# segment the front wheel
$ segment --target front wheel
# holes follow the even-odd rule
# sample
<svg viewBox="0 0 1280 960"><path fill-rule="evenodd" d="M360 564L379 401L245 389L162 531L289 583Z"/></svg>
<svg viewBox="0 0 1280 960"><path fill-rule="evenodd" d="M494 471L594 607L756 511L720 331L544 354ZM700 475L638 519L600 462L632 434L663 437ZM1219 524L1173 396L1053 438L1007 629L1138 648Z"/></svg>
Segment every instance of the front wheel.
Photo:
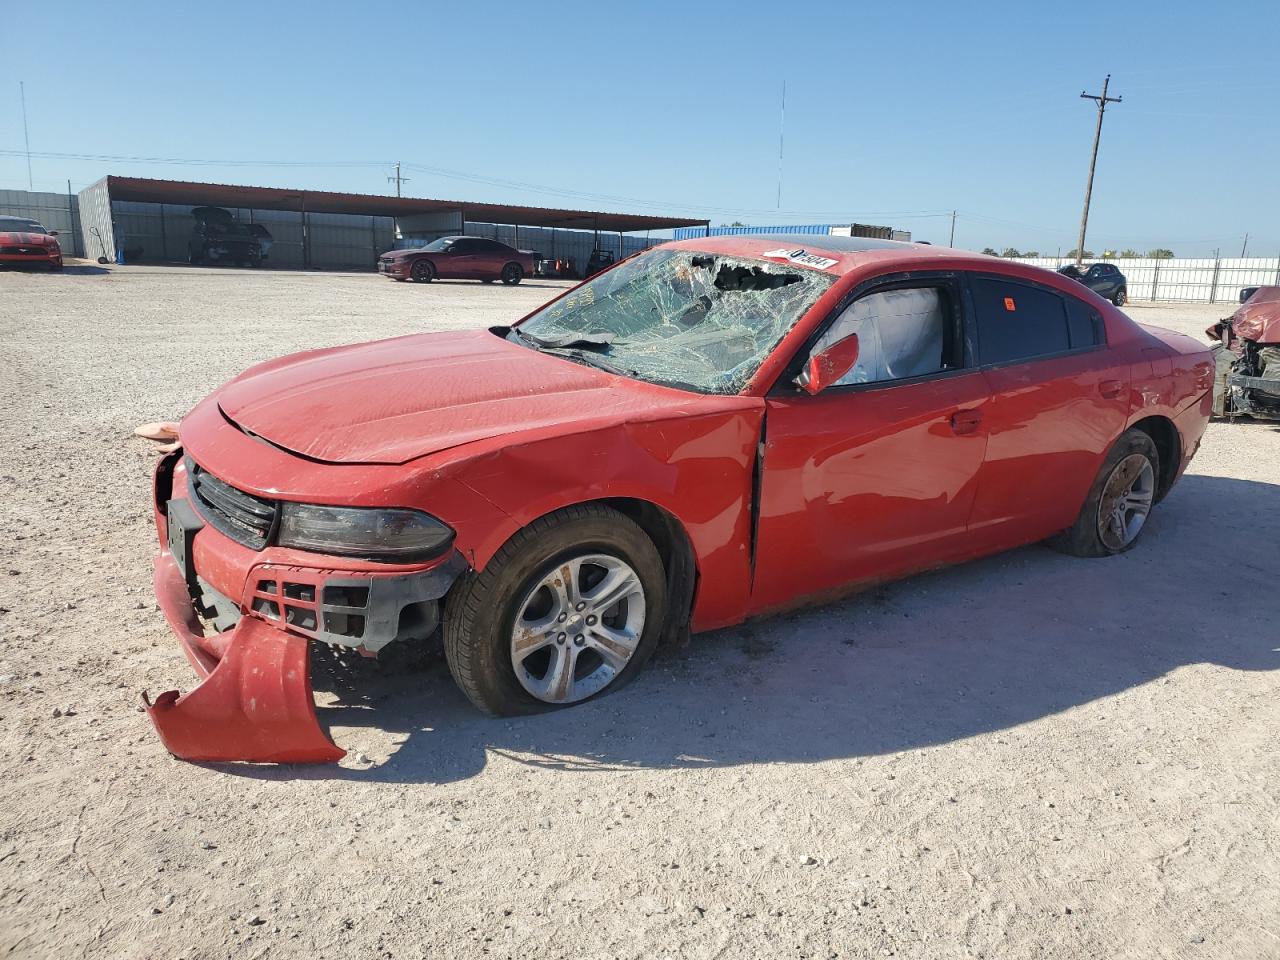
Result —
<svg viewBox="0 0 1280 960"><path fill-rule="evenodd" d="M470 574L451 591L445 610L444 645L450 670L463 692L480 709L492 715L516 715L575 704L624 685L638 672L657 644L666 605L665 568L653 543L635 522L605 506L593 504L567 508L545 517L516 533L480 573Z"/></svg>
<svg viewBox="0 0 1280 960"><path fill-rule="evenodd" d="M1127 291L1122 288L1113 296L1112 301L1115 306L1120 307L1124 306L1127 301Z"/></svg>
<svg viewBox="0 0 1280 960"><path fill-rule="evenodd" d="M411 268L411 277L413 281L421 283L430 282L435 279L436 273L434 266L429 260L419 260L414 262Z"/></svg>
<svg viewBox="0 0 1280 960"><path fill-rule="evenodd" d="M522 267L516 263L508 263L503 268L501 274L501 279L504 284L509 285L515 285L520 283L523 278L524 274Z"/></svg>
<svg viewBox="0 0 1280 960"><path fill-rule="evenodd" d="M1107 456L1073 526L1050 541L1050 545L1072 555L1084 557L1102 557L1122 553L1135 545L1156 499L1160 464L1157 448L1147 433L1134 429L1122 434Z"/></svg>

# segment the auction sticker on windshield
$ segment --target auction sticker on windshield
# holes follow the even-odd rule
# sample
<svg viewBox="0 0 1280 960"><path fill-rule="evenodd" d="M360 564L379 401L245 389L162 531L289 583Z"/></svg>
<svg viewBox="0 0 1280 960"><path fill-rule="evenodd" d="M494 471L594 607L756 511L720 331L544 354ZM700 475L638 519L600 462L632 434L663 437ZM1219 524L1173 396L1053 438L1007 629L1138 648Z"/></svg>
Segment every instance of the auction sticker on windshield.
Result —
<svg viewBox="0 0 1280 960"><path fill-rule="evenodd" d="M796 264L822 269L828 268L836 264L837 260L824 257L809 253L804 248L782 249L764 252L761 257L783 259Z"/></svg>

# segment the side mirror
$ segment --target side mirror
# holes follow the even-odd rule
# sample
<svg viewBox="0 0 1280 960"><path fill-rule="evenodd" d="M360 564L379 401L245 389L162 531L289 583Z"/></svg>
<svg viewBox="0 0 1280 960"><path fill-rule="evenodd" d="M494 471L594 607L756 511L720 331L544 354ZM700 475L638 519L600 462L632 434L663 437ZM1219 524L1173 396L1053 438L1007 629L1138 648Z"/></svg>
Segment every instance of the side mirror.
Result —
<svg viewBox="0 0 1280 960"><path fill-rule="evenodd" d="M852 334L810 357L801 380L800 387L808 394L815 395L838 381L848 373L856 364L859 356L859 342L856 334Z"/></svg>

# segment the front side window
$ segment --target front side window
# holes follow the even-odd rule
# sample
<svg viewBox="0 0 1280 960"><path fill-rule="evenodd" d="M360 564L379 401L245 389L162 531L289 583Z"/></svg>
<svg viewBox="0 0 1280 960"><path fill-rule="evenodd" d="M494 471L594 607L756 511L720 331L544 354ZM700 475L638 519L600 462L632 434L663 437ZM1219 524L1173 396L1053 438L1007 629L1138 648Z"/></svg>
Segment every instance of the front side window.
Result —
<svg viewBox="0 0 1280 960"><path fill-rule="evenodd" d="M641 254L583 284L572 293L534 313L516 329L541 345L590 345L574 355L588 364L597 355L602 365L618 368L637 378L692 388L701 392L731 394L739 392L786 333L834 282L834 276L816 270L771 262L689 250L659 249Z"/></svg>
<svg viewBox="0 0 1280 960"><path fill-rule="evenodd" d="M855 333L859 337L858 362L836 385L881 382L919 377L941 372L955 365L949 348L950 310L945 290L934 287L892 289L870 293L856 300L839 315L811 351L817 353Z"/></svg>
<svg viewBox="0 0 1280 960"><path fill-rule="evenodd" d="M1055 292L1021 282L992 277L974 277L970 282L977 323L980 361L983 365L1020 361L1066 352L1072 348L1063 298Z"/></svg>
<svg viewBox="0 0 1280 960"><path fill-rule="evenodd" d="M423 252L440 253L449 251L455 244L455 238L449 237L445 237L432 241L422 248Z"/></svg>

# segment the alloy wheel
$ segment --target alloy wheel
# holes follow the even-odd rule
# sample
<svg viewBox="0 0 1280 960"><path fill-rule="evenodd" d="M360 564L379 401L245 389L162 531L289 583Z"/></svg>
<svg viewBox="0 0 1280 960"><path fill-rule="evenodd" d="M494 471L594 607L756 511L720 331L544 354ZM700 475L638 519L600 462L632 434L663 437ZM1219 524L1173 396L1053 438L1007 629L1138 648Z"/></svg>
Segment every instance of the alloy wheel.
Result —
<svg viewBox="0 0 1280 960"><path fill-rule="evenodd" d="M529 694L548 704L568 704L584 700L605 688L626 668L641 641L645 619L645 594L641 579L629 563L611 554L586 553L563 560L546 572L528 591L519 604L511 638L511 661L518 681Z"/></svg>
<svg viewBox="0 0 1280 960"><path fill-rule="evenodd" d="M1130 546L1138 537L1153 504L1155 492L1154 470L1150 459L1143 454L1135 453L1122 459L1113 469L1104 486L1098 502L1097 530L1100 540L1109 550L1118 551Z"/></svg>

